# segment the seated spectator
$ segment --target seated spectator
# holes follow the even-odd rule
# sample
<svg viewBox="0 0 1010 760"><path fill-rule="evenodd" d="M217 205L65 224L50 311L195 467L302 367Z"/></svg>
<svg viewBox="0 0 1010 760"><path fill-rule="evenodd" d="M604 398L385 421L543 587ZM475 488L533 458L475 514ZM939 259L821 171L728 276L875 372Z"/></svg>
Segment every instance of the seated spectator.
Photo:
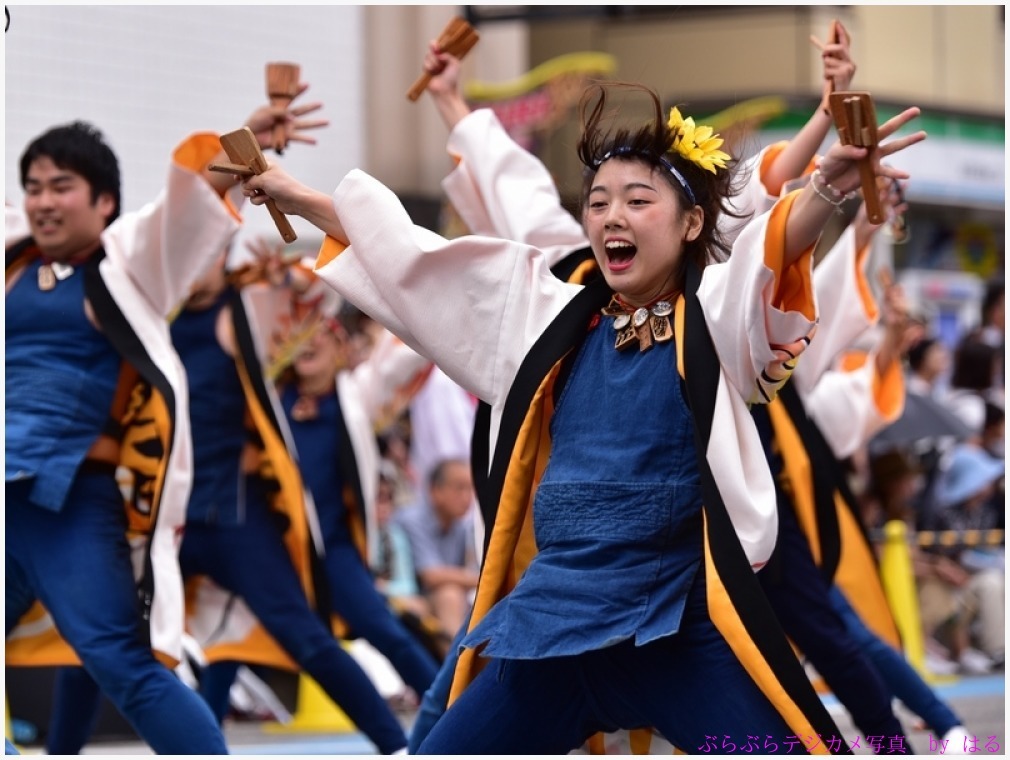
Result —
<svg viewBox="0 0 1010 760"><path fill-rule="evenodd" d="M382 593L405 626L416 636L430 653L440 662L445 658L450 642L449 637L443 633L440 622L435 618L428 600L421 592L417 578L409 539L403 527L394 520L397 509L394 503L394 493L395 469L391 463L384 461L381 466L380 481L375 502L378 538L377 551L372 563L372 569L378 590Z"/></svg>
<svg viewBox="0 0 1010 760"><path fill-rule="evenodd" d="M422 591L427 597L446 634L451 637L457 632L468 615L478 577L474 528L474 494L469 464L463 460L445 459L433 466L425 496L412 506L400 510L396 516L397 523L403 527L409 539L415 567Z"/></svg>
<svg viewBox="0 0 1010 760"><path fill-rule="evenodd" d="M960 545L950 547L938 546L925 551L918 570L920 613L926 633L942 640L950 650L953 657L965 672L987 672L1004 662L1005 594L1004 546ZM929 527L938 531L992 530L1002 523L1000 508L995 506L993 496L1002 486L1005 470L1005 462L990 456L978 446L963 443L954 449L939 476L935 496L937 509Z"/></svg>
<svg viewBox="0 0 1010 760"><path fill-rule="evenodd" d="M381 457L393 490L393 505L397 508L411 505L417 501L419 494L419 480L409 456L410 444L410 424L408 415L404 415L401 419L387 427L378 435L378 443Z"/></svg>

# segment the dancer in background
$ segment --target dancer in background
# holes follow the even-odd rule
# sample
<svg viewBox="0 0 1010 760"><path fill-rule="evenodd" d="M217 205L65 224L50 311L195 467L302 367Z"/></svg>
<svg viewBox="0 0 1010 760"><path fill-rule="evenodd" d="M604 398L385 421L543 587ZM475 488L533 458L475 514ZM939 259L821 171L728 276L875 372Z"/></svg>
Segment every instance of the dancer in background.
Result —
<svg viewBox="0 0 1010 760"><path fill-rule="evenodd" d="M52 128L31 142L19 161L30 237L7 247L7 299L5 383L6 499L6 658L7 666L82 663L137 732L157 753L226 753L223 736L205 705L151 653L170 663L181 658L182 592L175 550L191 482L189 411L185 380L170 341L166 318L239 225L224 195L235 180L205 170L209 162L225 157L215 134L194 134L175 150L165 193L139 211L121 216L119 161L98 130L82 121ZM269 109L259 109L247 123L257 129L270 129L279 117ZM126 508L116 470L130 475ZM140 577L135 580L131 552L139 557Z"/></svg>

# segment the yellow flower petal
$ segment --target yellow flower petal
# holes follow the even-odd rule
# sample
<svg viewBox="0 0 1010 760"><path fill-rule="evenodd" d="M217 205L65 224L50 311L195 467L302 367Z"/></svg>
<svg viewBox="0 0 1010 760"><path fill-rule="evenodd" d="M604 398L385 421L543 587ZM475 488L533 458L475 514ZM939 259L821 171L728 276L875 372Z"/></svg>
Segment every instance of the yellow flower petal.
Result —
<svg viewBox="0 0 1010 760"><path fill-rule="evenodd" d="M672 107L667 125L675 133L669 150L677 153L705 170L715 173L717 168L725 168L725 162L732 160L732 156L718 149L724 144L724 140L713 132L712 127L705 125L697 125L692 117L684 118L677 107Z"/></svg>

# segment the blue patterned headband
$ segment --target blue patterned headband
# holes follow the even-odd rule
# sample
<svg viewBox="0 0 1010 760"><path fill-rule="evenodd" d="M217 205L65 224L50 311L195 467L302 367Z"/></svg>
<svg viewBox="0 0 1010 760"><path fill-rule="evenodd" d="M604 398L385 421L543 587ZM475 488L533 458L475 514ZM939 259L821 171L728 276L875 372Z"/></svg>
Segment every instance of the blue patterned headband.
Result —
<svg viewBox="0 0 1010 760"><path fill-rule="evenodd" d="M641 151L637 151L627 146L619 146L606 153L593 163L593 168L598 169L603 162L613 157L618 156L636 155L649 160L657 160L663 166L673 175L684 190L691 204L696 206L696 201L695 196L686 179L678 169L668 160L665 157Z"/></svg>

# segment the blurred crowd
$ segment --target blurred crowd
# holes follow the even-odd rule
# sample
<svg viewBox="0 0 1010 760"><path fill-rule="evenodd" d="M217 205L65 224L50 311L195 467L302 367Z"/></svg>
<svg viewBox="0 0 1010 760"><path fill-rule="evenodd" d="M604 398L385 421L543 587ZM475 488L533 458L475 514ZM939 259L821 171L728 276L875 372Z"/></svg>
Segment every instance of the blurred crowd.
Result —
<svg viewBox="0 0 1010 760"><path fill-rule="evenodd" d="M905 359L907 400L903 417L877 435L853 465L853 477L861 486L863 512L867 527L880 531L888 520L904 521L911 535L920 614L927 643L928 668L937 673L985 673L1004 665L1005 555L1003 533L1005 526L1005 342L1004 279L999 275L987 281L975 324L952 347L930 332L927 320L922 318L921 337L910 346Z"/></svg>

